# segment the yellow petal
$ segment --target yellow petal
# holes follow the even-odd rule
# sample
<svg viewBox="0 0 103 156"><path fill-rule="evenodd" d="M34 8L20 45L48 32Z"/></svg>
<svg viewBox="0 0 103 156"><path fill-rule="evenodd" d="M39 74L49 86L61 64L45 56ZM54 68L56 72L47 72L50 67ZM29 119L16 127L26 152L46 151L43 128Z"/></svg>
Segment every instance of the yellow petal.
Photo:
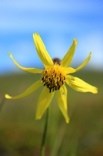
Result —
<svg viewBox="0 0 103 156"><path fill-rule="evenodd" d="M77 77L71 76L69 75L66 81L67 84L75 90L81 92L90 92L96 94L98 91L98 89L94 86L91 85Z"/></svg>
<svg viewBox="0 0 103 156"><path fill-rule="evenodd" d="M60 109L67 123L69 123L69 119L67 109L67 90L65 86L61 87L59 91L57 93L57 102Z"/></svg>
<svg viewBox="0 0 103 156"><path fill-rule="evenodd" d="M70 65L71 62L73 58L75 50L76 50L77 42L76 38L75 40L74 38L72 45L71 46L63 58L61 62L61 65L66 66Z"/></svg>
<svg viewBox="0 0 103 156"><path fill-rule="evenodd" d="M30 86L28 87L30 88L28 88L22 93L16 96L12 96L8 94L5 94L5 98L8 99L19 99L29 95L36 90L41 86L41 81L40 80L36 82Z"/></svg>
<svg viewBox="0 0 103 156"><path fill-rule="evenodd" d="M64 68L64 69L66 73L66 74L75 73L77 71L75 69L71 67L66 67L68 68Z"/></svg>
<svg viewBox="0 0 103 156"><path fill-rule="evenodd" d="M37 52L41 60L45 66L48 66L53 65L53 62L50 56L47 51L45 46L39 34L38 33L34 33L36 34L33 34L33 37Z"/></svg>
<svg viewBox="0 0 103 156"><path fill-rule="evenodd" d="M42 91L37 104L36 118L36 119L40 119L46 110L49 106L53 98L54 94L54 92L52 92L50 93L48 89L49 88L44 87L43 91Z"/></svg>
<svg viewBox="0 0 103 156"><path fill-rule="evenodd" d="M81 64L76 68L76 72L80 70L86 66L90 60L91 58L91 51L88 56L82 63L83 64Z"/></svg>
<svg viewBox="0 0 103 156"><path fill-rule="evenodd" d="M20 65L15 59L11 53L9 53L9 56L17 67L24 71L31 73L41 73L43 71L41 69L31 68L27 68Z"/></svg>

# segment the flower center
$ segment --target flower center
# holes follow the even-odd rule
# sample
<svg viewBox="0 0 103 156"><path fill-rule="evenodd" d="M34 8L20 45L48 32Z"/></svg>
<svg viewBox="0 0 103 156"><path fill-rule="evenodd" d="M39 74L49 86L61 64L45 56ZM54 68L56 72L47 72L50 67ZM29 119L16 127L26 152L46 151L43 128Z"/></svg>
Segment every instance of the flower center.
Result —
<svg viewBox="0 0 103 156"><path fill-rule="evenodd" d="M42 83L43 81L44 86L46 86L49 90L51 92L57 90L59 90L61 86L65 83L66 74L64 70L63 71L63 67L62 67L58 64L54 64L53 66L46 68L43 72Z"/></svg>

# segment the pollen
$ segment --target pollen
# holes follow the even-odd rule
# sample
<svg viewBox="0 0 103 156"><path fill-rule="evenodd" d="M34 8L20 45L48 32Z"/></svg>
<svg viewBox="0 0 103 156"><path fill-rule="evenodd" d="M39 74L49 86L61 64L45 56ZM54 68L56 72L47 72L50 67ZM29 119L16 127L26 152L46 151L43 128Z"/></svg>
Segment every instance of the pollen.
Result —
<svg viewBox="0 0 103 156"><path fill-rule="evenodd" d="M58 64L54 64L54 65L47 68L43 71L42 81L44 86L46 86L49 90L50 92L54 91L59 90L61 86L65 83L66 75L66 74L63 67L62 67Z"/></svg>

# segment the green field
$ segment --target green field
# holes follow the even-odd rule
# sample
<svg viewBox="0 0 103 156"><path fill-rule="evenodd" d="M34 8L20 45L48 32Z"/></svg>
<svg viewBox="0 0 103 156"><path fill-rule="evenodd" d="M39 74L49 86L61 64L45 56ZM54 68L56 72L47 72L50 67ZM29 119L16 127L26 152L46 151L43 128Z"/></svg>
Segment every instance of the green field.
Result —
<svg viewBox="0 0 103 156"><path fill-rule="evenodd" d="M85 71L81 73L77 73L76 76L82 78L93 85L97 86L99 88L99 92L97 95L89 93L84 93L76 92L68 87L68 111L70 118L70 123L66 124L64 119L61 114L54 99L49 109L50 112L48 129L48 133L46 145L47 156L103 156L103 73L97 72L89 72ZM35 120L36 102L39 96L41 89L38 90L31 95L25 98L18 100L3 100L3 96L5 93L9 93L12 95L16 95L22 91L35 81L39 77L29 74L14 74L10 75L0 76L0 156L39 156L39 148L41 141L42 134L45 117L45 114L42 119L38 121Z"/></svg>

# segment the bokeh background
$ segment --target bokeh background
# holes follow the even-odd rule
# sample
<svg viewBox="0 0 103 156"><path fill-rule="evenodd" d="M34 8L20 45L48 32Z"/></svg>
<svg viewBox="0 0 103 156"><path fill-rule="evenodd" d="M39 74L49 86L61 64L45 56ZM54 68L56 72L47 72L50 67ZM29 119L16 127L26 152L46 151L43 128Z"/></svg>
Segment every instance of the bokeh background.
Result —
<svg viewBox="0 0 103 156"><path fill-rule="evenodd" d="M18 62L23 65L29 67L42 67L42 64L37 55L33 41L32 34L36 32L40 33L46 45L47 49L52 57L57 57L62 58L71 44L75 37L78 41L78 45L72 65L75 67L81 63L85 57L87 57L89 52L92 51L92 58L86 69L76 74L76 76L80 77L99 88L99 92L97 95L78 93L74 92L69 87L68 100L68 112L70 115L71 121L69 125L66 125L64 120L58 109L55 98L50 108L49 128L47 142L47 155L56 156L93 156L103 156L103 90L103 38L103 0L58 0L54 1L40 0L36 1L34 0L26 1L22 0L14 1L4 0L0 2L0 74L0 156L20 156L24 155L30 156L39 155L39 147L41 139L45 117L45 114L42 120L38 121L35 120L36 102L41 90L38 91L29 97L15 101L10 101L4 100L4 94L8 92L14 95L22 91L35 81L39 76L24 73L17 68L10 59L7 52L12 52ZM55 106L55 112L53 109Z"/></svg>

